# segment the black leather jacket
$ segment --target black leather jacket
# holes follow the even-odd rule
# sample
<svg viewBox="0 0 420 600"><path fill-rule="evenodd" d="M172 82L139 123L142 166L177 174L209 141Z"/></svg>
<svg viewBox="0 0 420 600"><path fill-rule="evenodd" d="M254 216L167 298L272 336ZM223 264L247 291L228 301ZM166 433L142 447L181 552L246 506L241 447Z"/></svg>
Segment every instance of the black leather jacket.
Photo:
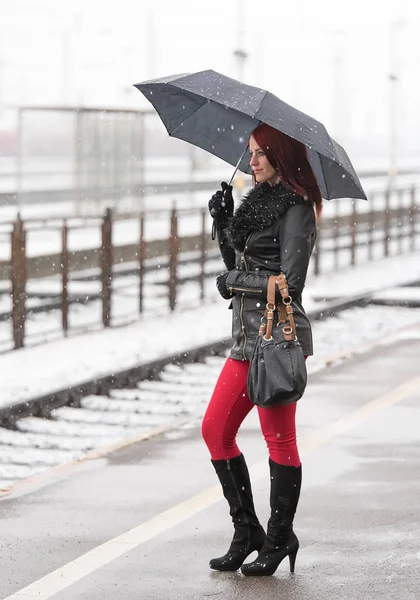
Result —
<svg viewBox="0 0 420 600"><path fill-rule="evenodd" d="M233 217L226 232L236 253L236 268L229 271L226 284L233 296L232 303L233 314L232 325L233 346L229 357L240 360L250 360L267 300L267 285L269 276L283 272L288 282L290 295L293 300L293 305L297 334L305 355L313 355L313 350L311 326L302 305L302 293L305 283L310 258L316 238L316 222L312 204L289 191L280 184L267 188L267 184L261 184L249 192Z"/></svg>

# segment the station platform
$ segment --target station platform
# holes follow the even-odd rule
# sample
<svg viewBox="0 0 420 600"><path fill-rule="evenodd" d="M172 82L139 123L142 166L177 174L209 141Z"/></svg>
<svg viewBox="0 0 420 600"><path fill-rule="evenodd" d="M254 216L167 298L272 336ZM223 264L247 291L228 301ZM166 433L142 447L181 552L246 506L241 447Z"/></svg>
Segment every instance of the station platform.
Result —
<svg viewBox="0 0 420 600"><path fill-rule="evenodd" d="M247 599L330 600L418 600L420 596L419 428L420 416L420 328L410 330L410 336L397 338L364 354L358 354L337 366L311 374L306 393L298 405L298 436L303 468L303 486L294 528L301 542L294 575L289 573L287 558L272 577L246 578L238 572L224 573L209 570L208 559L225 553L233 533L228 511L201 436L199 416L181 428L136 444L130 444L106 456L48 472L0 500L0 598L4 600L198 600L217 597L227 600ZM241 429L238 440L250 467L257 511L263 524L268 520L269 477L267 451L253 410Z"/></svg>

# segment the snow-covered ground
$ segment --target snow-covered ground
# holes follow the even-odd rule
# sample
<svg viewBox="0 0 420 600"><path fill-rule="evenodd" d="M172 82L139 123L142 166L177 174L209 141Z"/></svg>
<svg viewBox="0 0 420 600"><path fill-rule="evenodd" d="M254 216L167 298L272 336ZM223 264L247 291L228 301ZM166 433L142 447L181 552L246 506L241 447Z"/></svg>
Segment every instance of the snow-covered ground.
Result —
<svg viewBox="0 0 420 600"><path fill-rule="evenodd" d="M197 420L204 411L223 361L223 357L210 357L205 364L197 363L182 367L169 365L161 372L161 380L140 382L135 388L110 391L109 396L88 396L82 399L80 408L64 407L54 410L51 419L32 417L20 419L17 432L0 428L0 493L8 493L17 481L32 477L53 466L98 455L107 448L118 447L130 439L142 440L155 433L169 430ZM229 337L231 326L231 313L210 280L206 287L206 303L202 304L187 286L190 308L180 306L171 314L151 312L129 325L79 335L0 355L0 369L2 376L0 407L5 407L115 372ZM409 299L420 301L419 288L399 289L399 285L420 279L420 252L401 257L397 256L318 277L309 276L304 299L307 310L324 305L325 299L372 293L390 283L386 294L391 306L357 307L320 322L313 322L315 354L307 363L309 375L340 362L355 353L375 350L379 344L420 336L420 309L394 308L391 299L409 290Z"/></svg>
<svg viewBox="0 0 420 600"><path fill-rule="evenodd" d="M2 375L0 406L5 406L45 394L120 370L126 369L203 344L229 337L231 328L231 315L226 304L210 286L206 304L177 310L171 314L154 318L145 318L125 326L78 335L44 344L0 355L0 371ZM309 275L303 301L307 310L319 305L314 299L351 296L355 294L366 294L390 285L394 287L420 278L420 252L396 256L317 277ZM360 336L385 333L388 325L394 329L397 314L407 330L408 316L402 317L402 309L393 309L380 317L374 329L365 309L354 309L360 311L357 316L361 324L357 332L350 326L346 339L349 343L354 339L354 346L362 347ZM326 334L326 343L322 342L324 323L314 325L315 355L308 364L312 369L319 360L321 365L331 354L334 335L333 330ZM405 313L412 315L410 322L420 321L420 312L416 309L405 309Z"/></svg>
<svg viewBox="0 0 420 600"><path fill-rule="evenodd" d="M3 378L0 405L28 398L70 385L82 379L89 379L108 373L111 369L120 370L153 359L163 353L171 354L187 347L193 337L190 332L192 323L200 323L200 327L193 327L202 343L229 335L229 313L215 291L212 280L206 286L206 304L202 305L197 296L198 284L185 285L180 295L193 300L188 303L179 302L179 308L172 315L159 317L166 322L164 345L156 334L157 323L151 323L147 309L142 319L138 321L137 308L138 283L135 277L118 284L113 306L114 326L133 319L134 323L109 330L74 336L0 356L0 368ZM406 281L416 273L420 279L419 254L380 260L358 267L331 272L332 257L326 255L322 264L329 272L319 278L309 277L305 295L307 309L314 305L314 300L365 292L383 287L392 272L392 285ZM38 231L29 231L27 240L28 256L60 251L60 232L45 229ZM71 250L99 246L99 226L71 230L69 244ZM71 324L79 331L89 323L99 322L100 306L98 301L87 308L73 307L70 317ZM42 315L27 323L37 335L46 340L56 336L60 315L58 311L49 315L49 323ZM138 219L115 222L114 239L115 244L127 244L138 241L139 227ZM49 219L49 225L62 209L71 209L71 202L61 205L53 204L23 207L23 216ZM163 238L169 234L169 218L164 215L148 219L146 226L146 240ZM179 222L179 235L199 233L202 222L198 214L183 216ZM324 213L325 217L352 212L352 203L349 199L325 203ZM172 195L159 195L148 198L151 207L170 206L175 199ZM209 192L200 192L188 196L189 206L206 206ZM373 178L362 182L366 190L385 189L387 178ZM10 255L8 238L3 234L0 238L0 257L7 260ZM0 211L0 222L11 215L11 207L2 207ZM150 285L148 295L152 309L156 294L162 295ZM83 288L88 293L97 287L97 282L83 282ZM370 210L369 202L357 201L358 210ZM413 176L400 176L400 183L412 184ZM10 324L2 323L1 330L10 334ZM213 176L229 175L229 168L224 167L224 175L211 171ZM180 202L186 202L186 193L177 195ZM344 251L339 263L349 259ZM47 288L58 282L43 282ZM159 298L158 303L163 306L167 299ZM379 207L379 198L375 199L375 208ZM80 282L72 282L71 287L77 285L81 286ZM186 312L186 306L190 307L191 314ZM405 200L408 206L409 197L407 193ZM7 300L1 307L7 309Z"/></svg>
<svg viewBox="0 0 420 600"><path fill-rule="evenodd" d="M186 427L196 426L205 409L225 360L225 356L209 356L202 362L178 366L169 363L162 369L158 380L140 381L135 387L111 390L108 395L89 395L82 398L78 407L66 406L52 410L50 420L39 417L27 417L17 421L17 430L0 429L0 496L10 491L19 480L30 478L57 465L99 456L134 441L144 440L162 432L174 439ZM321 369L341 362L356 352L369 351L377 352L378 342L394 342L401 338L401 329L395 326L393 307L372 306L367 308L354 308L326 321L315 323L316 355L307 362L310 375ZM398 308L398 315L405 325L402 335L420 338L420 324L418 312L407 308ZM218 316L210 312L209 317Z"/></svg>

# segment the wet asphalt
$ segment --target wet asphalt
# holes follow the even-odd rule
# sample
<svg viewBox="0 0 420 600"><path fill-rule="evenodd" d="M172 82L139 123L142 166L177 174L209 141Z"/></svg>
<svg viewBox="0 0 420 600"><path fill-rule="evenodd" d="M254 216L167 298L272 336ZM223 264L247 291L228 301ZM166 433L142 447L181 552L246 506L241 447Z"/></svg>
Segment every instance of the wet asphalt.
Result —
<svg viewBox="0 0 420 600"><path fill-rule="evenodd" d="M420 382L412 381L420 376L420 340L413 339L376 349L312 376L298 408L298 432L303 468L303 489L294 527L300 541L295 574L289 574L287 558L272 577L247 578L238 573L221 573L209 570L208 559L226 552L232 533L225 499L211 503L174 525L169 520L157 533L114 560L101 565L57 593L38 597L59 600L199 600L203 599L328 600L347 599L420 600ZM183 428L122 449L110 455L47 474L0 500L0 598L4 599L104 543L217 484L197 420ZM263 524L268 519L268 473L267 454L255 414L250 414L237 438L252 470L256 508Z"/></svg>

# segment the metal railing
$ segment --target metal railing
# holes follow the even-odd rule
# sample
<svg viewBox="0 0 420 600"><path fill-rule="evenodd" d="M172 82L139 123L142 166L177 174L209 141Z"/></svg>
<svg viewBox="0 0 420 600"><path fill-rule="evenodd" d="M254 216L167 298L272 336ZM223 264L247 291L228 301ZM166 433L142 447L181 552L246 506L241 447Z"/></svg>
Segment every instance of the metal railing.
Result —
<svg viewBox="0 0 420 600"><path fill-rule="evenodd" d="M115 244L115 225L121 222L121 217L115 218L111 209L107 209L104 215L89 221L90 226L100 227L101 248L73 251L69 247L69 235L73 228L81 228L80 221L68 219L48 225L60 234L61 250L54 258L54 267L42 275L55 276L56 293L50 293L46 305L28 306L28 298L46 298L48 293L27 292L28 282L33 282L36 276L33 257L26 254L32 230L20 218L14 223L10 233L11 260L9 265L11 304L10 317L14 349L24 347L28 313L60 309L62 334L67 335L71 329L71 307L75 304L84 304L94 301L101 303L101 325L106 328L114 325L113 300L117 292L116 283L124 276L131 276L131 291L137 294L137 315L143 315L147 308L146 298L148 286L159 287L161 303L166 296L166 311L172 311L184 305L181 293L184 285L194 283L198 302L206 302L206 282L224 267L218 255L216 242L211 242L209 217L206 209L180 210L174 208L165 214L152 212L130 215L138 223L138 240L129 244ZM316 275L365 262L417 250L419 233L418 225L420 210L416 203L416 188L397 190L393 196L387 191L370 199L368 206L354 202L351 210L341 214L338 206L335 216L326 216L319 224L316 248L312 258L311 270ZM162 225L167 218L170 233L167 237L156 239L146 237L147 226L157 218ZM88 295L69 291L75 279L79 281L98 281L98 290ZM193 233L180 235L180 225L185 217L197 219ZM147 283L146 276L151 275L157 279ZM92 270L83 272L83 265ZM190 272L184 273L186 267L191 267Z"/></svg>

